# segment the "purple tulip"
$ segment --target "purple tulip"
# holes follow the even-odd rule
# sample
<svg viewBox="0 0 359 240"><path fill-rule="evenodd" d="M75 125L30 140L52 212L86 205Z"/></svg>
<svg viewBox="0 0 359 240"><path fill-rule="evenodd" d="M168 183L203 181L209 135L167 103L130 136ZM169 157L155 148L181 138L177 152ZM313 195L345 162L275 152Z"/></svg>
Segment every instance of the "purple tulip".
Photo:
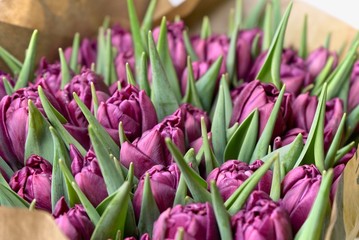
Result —
<svg viewBox="0 0 359 240"><path fill-rule="evenodd" d="M89 38L84 38L81 43L80 46L78 54L78 64L82 67L90 68L92 64L92 63L96 63L97 53L97 44L96 40L88 39ZM64 53L65 57L69 63L69 61L72 53L72 47L67 47Z"/></svg>
<svg viewBox="0 0 359 240"><path fill-rule="evenodd" d="M55 62L54 64L49 64L44 56L43 58L41 58L39 66L36 74L35 85L35 86L40 85L45 89L52 93L54 96L60 90L61 84L61 66L59 62Z"/></svg>
<svg viewBox="0 0 359 240"><path fill-rule="evenodd" d="M181 74L186 66L187 60L187 54L183 37L183 32L185 28L184 22L182 21L178 21L180 22L167 22L167 34L168 48L170 52L171 58L172 60L177 73L177 76L181 76ZM160 29L160 27L158 27L153 30L153 36L155 41L157 42L159 37Z"/></svg>
<svg viewBox="0 0 359 240"><path fill-rule="evenodd" d="M135 68L135 61L134 52L132 51L128 51L126 52L119 52L117 56L116 57L115 62L117 77L120 82L122 88L128 85L127 81L127 77L126 64L128 63L132 72L134 72ZM118 88L118 84L117 81L114 85L116 89Z"/></svg>
<svg viewBox="0 0 359 240"><path fill-rule="evenodd" d="M230 39L224 34L221 35L213 35L205 39L203 39L198 36L194 36L191 40L193 48L198 57L200 61L204 61L209 63L210 65L212 64L222 55L223 59L220 72L226 72L226 62L225 60L227 56L229 48Z"/></svg>
<svg viewBox="0 0 359 240"><path fill-rule="evenodd" d="M207 71L210 68L210 64L208 62L204 61L196 61L192 62L192 67L195 81L199 80ZM188 72L187 67L183 71L181 79L180 77L181 92L183 96L185 95L187 87L188 76ZM220 74L219 76L221 76Z"/></svg>
<svg viewBox="0 0 359 240"><path fill-rule="evenodd" d="M254 29L249 29L241 30L238 35L237 42L236 52L237 66L237 78L240 79L246 79L253 64L252 53L252 49L254 42L255 37L259 34L259 40L256 47L260 49L261 48L261 44L262 36L263 34L261 30L257 28L252 28Z"/></svg>
<svg viewBox="0 0 359 240"><path fill-rule="evenodd" d="M286 132L281 136L276 137L273 144L274 150L282 147L288 145L294 141L296 137L300 134L302 134L303 140L303 144L305 144L308 136L308 132L302 129L298 128L295 128L291 129Z"/></svg>
<svg viewBox="0 0 359 240"><path fill-rule="evenodd" d="M96 206L104 200L108 195L106 188L106 185L103 178L95 153L91 150L88 151L85 157L82 157L78 150L72 145L70 145L70 155L72 160L71 167L72 172L75 178L76 182L82 191L93 205Z"/></svg>
<svg viewBox="0 0 359 240"><path fill-rule="evenodd" d="M95 227L89 218L83 206L76 203L73 208L69 209L63 196L57 203L53 214L55 221L57 225L66 236L71 240L75 240L90 239Z"/></svg>
<svg viewBox="0 0 359 240"><path fill-rule="evenodd" d="M250 196L250 197L247 201L246 207L233 216L231 220L234 237L233 235L233 240L247 240L251 239L262 240L287 240L294 239L288 214L279 204L271 200L271 198L265 193L261 191L254 191Z"/></svg>
<svg viewBox="0 0 359 240"><path fill-rule="evenodd" d="M287 210L289 214L290 220L293 228L293 232L296 233L304 223L311 209L316 197L319 190L322 178L320 171L313 165L305 165L297 167L288 172L282 181L282 197L281 206ZM344 164L340 164L334 168L334 175L333 182L336 182L339 177L344 169ZM332 187L331 200L333 197L335 192Z"/></svg>
<svg viewBox="0 0 359 240"><path fill-rule="evenodd" d="M176 234L179 228L183 228L184 231L184 235L183 239L190 240L194 239L199 240L215 240L220 238L216 221L214 213L212 207L207 203L194 203L183 206L181 205L176 205L173 209L168 209L162 213L154 224L153 233L153 239L175 239Z"/></svg>
<svg viewBox="0 0 359 240"><path fill-rule="evenodd" d="M157 117L155 109L150 99L143 90L138 90L135 86L129 85L121 90L117 91L105 102L101 103L98 109L98 120L105 128L114 140L119 143L118 125L122 120L123 127L127 138L131 141L141 136L142 133L154 127L157 123Z"/></svg>
<svg viewBox="0 0 359 240"><path fill-rule="evenodd" d="M180 172L176 164L171 164L170 166L166 167L162 165L156 165L149 169L148 171L151 187L152 192L158 208L160 212L162 212L171 207L173 204L175 197L180 176ZM141 208L142 199L144 187L145 173L140 179L136 190L134 194L133 202L136 218L139 219Z"/></svg>
<svg viewBox="0 0 359 240"><path fill-rule="evenodd" d="M233 125L235 122L242 123L254 109L258 109L259 113L259 135L261 135L274 106L276 100L279 94L279 92L274 85L270 84L264 84L257 80L251 82L242 84L231 92L231 94L233 101L233 111L231 120L229 125ZM291 95L286 93L284 95L280 110L278 114L275 126L273 133L273 136L278 136L285 130L286 126L285 122L291 114Z"/></svg>
<svg viewBox="0 0 359 240"><path fill-rule="evenodd" d="M207 177L207 181L208 185L213 179L215 181L221 195L224 201L228 199L240 185L252 175L259 167L263 165L263 161L257 160L251 164L246 163L238 160L228 160L223 164L219 167L214 169ZM272 176L272 171L269 170L262 178L257 185L256 189L269 193L271 188Z"/></svg>
<svg viewBox="0 0 359 240"><path fill-rule="evenodd" d="M293 102L292 109L293 107L293 113L290 125L294 128L299 128L309 133L314 117L318 102L317 96L310 96L309 93L305 93L298 96ZM324 146L327 151L334 137L344 112L343 107L342 101L338 98L334 98L326 102L325 122L324 129Z"/></svg>
<svg viewBox="0 0 359 240"><path fill-rule="evenodd" d="M356 61L353 66L351 75L350 80L350 85L348 99L348 110L349 114L355 108L359 105L359 97L358 93L359 85L359 61Z"/></svg>
<svg viewBox="0 0 359 240"><path fill-rule="evenodd" d="M139 239L140 240L150 240L151 239L149 235L147 234L149 233L146 233L142 235ZM133 237L127 237L123 239L125 240L137 240L138 238L131 236Z"/></svg>
<svg viewBox="0 0 359 240"><path fill-rule="evenodd" d="M31 155L27 160L25 167L14 173L10 180L9 184L12 189L21 197L27 201L32 202L36 198L36 208L41 209L48 211L51 211L51 190L52 168L51 164L43 158L37 155Z"/></svg>
<svg viewBox="0 0 359 240"><path fill-rule="evenodd" d="M25 144L28 130L28 118L29 114L28 109L28 101L31 100L36 107L45 115L38 94L37 89L34 85L29 87L19 89L10 96L6 96L1 99L0 104L0 155L9 165L15 169L23 165L24 159ZM44 93L55 108L61 112L61 107L54 97L44 89Z"/></svg>
<svg viewBox="0 0 359 240"><path fill-rule="evenodd" d="M120 154L120 158L121 162L125 167L129 167L130 163L133 162L135 176L139 178L149 169L155 165L160 164L166 166L170 165L173 161L173 159L165 143L165 138L170 138L175 145L179 148L183 154L185 151L185 140L183 130L182 132L183 126L182 120L179 116L171 115L167 117L160 123L156 125L151 129L143 133L141 137L136 139L132 143L128 142L124 142L121 147Z"/></svg>
<svg viewBox="0 0 359 240"><path fill-rule="evenodd" d="M333 70L337 66L339 59L338 54L334 52L330 52L328 49L323 47L319 47L319 48L310 53L305 62L308 71L312 79L315 79L321 72L327 63L328 60L331 56L334 59L333 64L331 69Z"/></svg>

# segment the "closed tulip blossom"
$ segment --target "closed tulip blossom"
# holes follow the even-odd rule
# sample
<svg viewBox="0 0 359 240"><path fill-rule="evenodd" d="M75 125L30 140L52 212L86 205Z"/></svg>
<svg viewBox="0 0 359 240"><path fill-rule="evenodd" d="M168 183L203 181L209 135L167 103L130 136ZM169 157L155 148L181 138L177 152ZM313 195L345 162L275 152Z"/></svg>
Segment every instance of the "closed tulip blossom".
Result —
<svg viewBox="0 0 359 240"><path fill-rule="evenodd" d="M259 115L259 136L261 135L274 106L274 105L279 94L279 92L275 86L271 84L264 84L257 80L251 82L245 83L236 88L237 89L232 90L231 94L233 102L233 111L230 123L231 127L235 122L242 123L246 119L253 110L258 109ZM273 136L277 136L284 132L286 128L286 124L285 123L291 115L291 100L292 96L285 92L280 108L273 133Z"/></svg>
<svg viewBox="0 0 359 240"><path fill-rule="evenodd" d="M22 88L13 93L12 95L3 97L0 102L0 156L15 170L19 167L23 166L24 158L25 144L28 131L28 119L29 115L28 106L28 101L31 100L36 107L45 115L37 90L36 86L31 86L26 88ZM43 91L53 106L59 111L61 111L61 107L52 94L45 90Z"/></svg>
<svg viewBox="0 0 359 240"><path fill-rule="evenodd" d="M180 176L180 172L176 164L171 164L170 166L166 167L162 165L156 165L151 168L147 171L149 175L152 193L156 202L158 208L160 212L164 212L167 208L172 207L175 197ZM145 173L140 179L136 190L134 194L133 202L135 213L138 220L140 215L143 193L144 189Z"/></svg>
<svg viewBox="0 0 359 240"><path fill-rule="evenodd" d="M88 38L84 38L81 42L78 54L78 57L77 62L80 66L81 69L83 67L90 68L93 63L96 63L97 53L97 41ZM65 57L69 63L69 61L72 53L72 47L68 47L64 52Z"/></svg>
<svg viewBox="0 0 359 240"><path fill-rule="evenodd" d="M234 215L231 220L232 224L233 234L233 240L248 240L252 239L261 240L287 240L294 239L288 214L279 204L271 200L271 198L265 193L261 191L254 191L247 201L246 207Z"/></svg>
<svg viewBox="0 0 359 240"><path fill-rule="evenodd" d="M210 68L210 64L208 62L204 61L194 61L193 63L192 61L192 66L194 78L195 81L199 80L208 70ZM188 79L188 72L187 67L186 67L183 72L180 79L181 83L180 81L182 95L184 96L186 92ZM219 76L221 76L220 74Z"/></svg>
<svg viewBox="0 0 359 240"><path fill-rule="evenodd" d="M168 47L172 61L176 71L177 75L177 76L181 76L181 74L186 66L187 60L187 54L184 41L183 34L184 29L185 31L185 26L183 21L180 21L176 22L168 22L167 25L167 35ZM155 41L157 42L159 37L160 29L160 27L158 27L153 30L153 36Z"/></svg>
<svg viewBox="0 0 359 240"><path fill-rule="evenodd" d="M108 195L105 182L102 175L95 153L90 149L85 156L86 157L82 157L78 150L72 145L70 145L70 155L72 160L71 167L72 172L74 176L76 182L82 191L93 205L96 206L104 200Z"/></svg>
<svg viewBox="0 0 359 240"><path fill-rule="evenodd" d="M322 176L320 172L315 165L311 164L312 165L303 165L295 168L288 172L282 181L281 185L282 193L282 197L281 206L288 211L294 234L298 231L305 221L311 209L319 190L322 178ZM334 174L333 183L337 182L340 176L343 171L345 166L344 164L340 164L334 168ZM337 184L333 184L331 192L331 199L333 200Z"/></svg>
<svg viewBox="0 0 359 240"><path fill-rule="evenodd" d="M303 144L305 144L308 136L308 132L302 129L298 128L293 128L284 133L282 136L278 136L274 139L273 146L274 149L278 149L284 146L288 145L294 141L296 137L300 134L302 134L303 142Z"/></svg>
<svg viewBox="0 0 359 240"><path fill-rule="evenodd" d="M40 61L40 63L36 74L35 85L40 85L45 89L49 91L54 95L60 90L61 82L61 67L60 62L56 62L52 64L49 64L46 59L46 58L43 57Z"/></svg>
<svg viewBox="0 0 359 240"><path fill-rule="evenodd" d="M31 155L26 162L26 166L14 173L10 180L9 184L12 190L16 192L19 196L26 200L26 201L31 202L35 199L36 201L36 208L41 209L48 211L51 211L51 190L52 168L51 164L43 158L37 155Z"/></svg>
<svg viewBox="0 0 359 240"><path fill-rule="evenodd" d="M207 180L208 186L212 180L214 180L224 201L228 199L242 183L250 177L259 167L263 165L263 161L257 160L251 164L246 163L238 160L229 160L220 166L221 167L216 168L208 175ZM272 171L268 170L259 182L255 189L263 191L269 194L270 193L272 178Z"/></svg>
<svg viewBox="0 0 359 240"><path fill-rule="evenodd" d="M170 165L173 161L173 158L166 146L165 140L168 136L179 149L183 154L185 151L185 138L182 130L183 126L182 120L179 116L171 115L167 117L160 123L156 125L151 129L144 132L140 138L135 139L132 143L128 142L124 142L121 147L120 154L120 158L121 162L125 167L129 167L130 163L133 162L135 176L139 178L149 169L155 165L160 164L166 166Z"/></svg>
<svg viewBox="0 0 359 240"><path fill-rule="evenodd" d="M307 67L308 72L309 72L312 79L315 79L321 72L327 63L327 62L331 56L333 59L333 63L331 69L333 70L337 66L339 58L337 53L333 52L330 52L327 48L323 47L319 47L319 48L310 53L310 54L305 61L305 63Z"/></svg>
<svg viewBox="0 0 359 240"><path fill-rule="evenodd" d="M309 93L305 93L298 96L293 102L292 109L293 107L293 114L289 124L290 124L292 128L299 128L304 130L309 133L314 117L318 102L318 98L315 96L310 96ZM342 117L344 112L342 100L338 98L334 98L326 102L325 122L324 127L324 145L326 150L329 148L330 144L333 139L338 128Z"/></svg>
<svg viewBox="0 0 359 240"><path fill-rule="evenodd" d="M214 213L213 209L209 203L194 203L183 206L179 205L168 209L161 214L155 223L153 229L153 239L175 239L177 232L179 228L183 228L184 235L182 239L195 240L213 240L220 239L217 224Z"/></svg>
<svg viewBox="0 0 359 240"><path fill-rule="evenodd" d="M114 140L119 143L118 125L121 121L127 138L132 141L141 136L142 133L154 127L157 123L157 117L155 109L150 99L143 90L139 90L135 87L131 85L127 85L124 89L116 91L110 98L100 104L98 110L98 120L104 127Z"/></svg>
<svg viewBox="0 0 359 240"><path fill-rule="evenodd" d="M69 240L75 240L90 239L95 227L89 218L83 206L79 204L75 204L74 208L69 208L63 196L56 204L55 209L53 213L54 218L57 225L60 229L66 236Z"/></svg>

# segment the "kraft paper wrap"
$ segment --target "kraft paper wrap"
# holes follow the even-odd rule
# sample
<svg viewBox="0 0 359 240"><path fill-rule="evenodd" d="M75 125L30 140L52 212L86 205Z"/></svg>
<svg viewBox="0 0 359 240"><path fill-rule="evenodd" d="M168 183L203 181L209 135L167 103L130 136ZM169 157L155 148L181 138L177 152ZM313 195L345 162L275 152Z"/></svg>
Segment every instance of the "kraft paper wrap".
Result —
<svg viewBox="0 0 359 240"><path fill-rule="evenodd" d="M80 32L81 36L95 36L98 28L106 16L110 16L112 22L120 23L123 27L128 27L126 0L64 0L60 1L46 0L1 0L0 5L1 12L0 17L0 45L7 49L22 61L26 48L33 29L39 29L38 59L42 55L50 59L57 58L57 48L70 46L74 32ZM357 32L348 25L302 2L295 2L287 28L286 41L287 45L299 46L300 36L304 15L308 13L308 49L313 49L323 44L328 32L332 33L331 49L339 49L345 41L349 43ZM349 239L353 239L357 236L359 229L359 205L357 201L359 197L359 160L355 155L347 166L341 179L333 207L332 216L328 221L329 229L325 235L326 239L343 239L344 234ZM218 0L188 0L179 6L175 8L166 0L158 0L157 8L155 12L154 20L157 24L163 15L172 20L177 15L182 17L192 32L199 32L201 24L202 17L206 15L210 17L213 32L222 33L227 32L229 10L234 7L235 0L222 1ZM66 239L57 228L50 214L40 211L30 211L22 209L11 209L0 206L0 239L33 239L44 240L49 238L59 240ZM149 0L134 0L140 17L143 16ZM244 16L247 16L249 11L256 1L244 0ZM288 0L283 0L283 7L287 5ZM0 69L3 69L2 63L0 63Z"/></svg>

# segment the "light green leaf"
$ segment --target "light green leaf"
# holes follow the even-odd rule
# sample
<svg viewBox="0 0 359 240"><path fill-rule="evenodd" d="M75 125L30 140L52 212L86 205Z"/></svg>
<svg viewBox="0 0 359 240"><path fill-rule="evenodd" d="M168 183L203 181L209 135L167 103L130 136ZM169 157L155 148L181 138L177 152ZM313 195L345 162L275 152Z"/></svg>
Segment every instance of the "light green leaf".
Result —
<svg viewBox="0 0 359 240"><path fill-rule="evenodd" d="M22 66L22 64L18 59L5 49L2 47L0 47L0 57L7 65L10 69L12 71L13 75L18 75L21 70Z"/></svg>
<svg viewBox="0 0 359 240"><path fill-rule="evenodd" d="M141 32L142 40L145 46L147 47L147 34L149 30L150 32L152 25L153 20L154 22L154 15L156 8L157 4L157 0L151 0L148 5L146 11L145 15L142 21L141 28Z"/></svg>
<svg viewBox="0 0 359 240"><path fill-rule="evenodd" d="M2 77L2 79L7 96L8 95L12 95L12 94L14 91L14 89L12 85L9 80L5 77Z"/></svg>
<svg viewBox="0 0 359 240"><path fill-rule="evenodd" d="M281 175L282 177L281 171L281 167L280 160L278 160L274 162L274 166L273 170L272 181L271 187L270 196L272 200L277 202L280 198L281 192L281 184L282 180Z"/></svg>
<svg viewBox="0 0 359 240"><path fill-rule="evenodd" d="M70 82L71 78L70 70L65 58L63 51L60 47L58 50L59 52L61 67L61 89L63 89L67 83L68 84Z"/></svg>
<svg viewBox="0 0 359 240"><path fill-rule="evenodd" d="M202 109L203 108L199 96L197 89L195 85L194 75L192 66L192 62L189 56L187 59L187 86L185 95L183 98L182 102L185 103L189 103L192 105Z"/></svg>
<svg viewBox="0 0 359 240"><path fill-rule="evenodd" d="M131 69L128 62L127 64L126 62L126 72L127 80L128 84L135 86L136 86L136 82L133 76L132 70Z"/></svg>
<svg viewBox="0 0 359 240"><path fill-rule="evenodd" d="M193 61L197 61L198 59L198 57L195 52L193 48L192 44L188 35L188 31L186 30L184 30L183 33L183 37L187 54Z"/></svg>
<svg viewBox="0 0 359 240"><path fill-rule="evenodd" d="M200 37L202 39L206 39L212 35L212 33L210 21L208 16L204 16L203 18L201 30Z"/></svg>
<svg viewBox="0 0 359 240"><path fill-rule="evenodd" d="M307 43L307 37L308 29L307 31L308 25L308 16L307 13L304 17L303 30L302 28L301 42L300 47L298 53L298 54L302 59L306 59L308 54Z"/></svg>
<svg viewBox="0 0 359 240"><path fill-rule="evenodd" d="M269 49L273 35L273 16L272 5L271 3L267 3L266 5L264 19L263 28L263 49Z"/></svg>
<svg viewBox="0 0 359 240"><path fill-rule="evenodd" d="M229 78L229 82L231 82L236 83L237 81L236 76L236 60L237 51L236 53L237 44L237 40L239 31L237 26L232 33L231 37L230 38L230 43L228 51L228 53L226 61L226 67Z"/></svg>
<svg viewBox="0 0 359 240"><path fill-rule="evenodd" d="M11 168L5 161L1 156L0 159L0 167L4 172L7 176L9 180L12 176L13 176L14 172L13 168L12 170Z"/></svg>
<svg viewBox="0 0 359 240"><path fill-rule="evenodd" d="M151 90L148 79L148 68L147 57L145 52L143 52L141 56L141 61L140 63L141 65L139 77L139 85L140 89L145 91L147 95L147 96L151 96Z"/></svg>
<svg viewBox="0 0 359 240"><path fill-rule="evenodd" d="M70 67L73 71L77 73L78 57L80 45L80 35L77 31L77 34L76 32L73 39L72 50L70 60Z"/></svg>
<svg viewBox="0 0 359 240"><path fill-rule="evenodd" d="M204 117L201 117L201 125L202 143L202 147L204 152L206 171L206 172L207 177L209 173L215 168L219 166L219 164L216 158L209 141L208 136L207 128L204 119ZM197 165L198 166L200 163L197 164Z"/></svg>
<svg viewBox="0 0 359 240"><path fill-rule="evenodd" d="M30 204L23 199L14 192L8 185L4 185L3 183L0 183L0 206L12 207L23 208L29 208Z"/></svg>
<svg viewBox="0 0 359 240"><path fill-rule="evenodd" d="M343 138L343 134L345 129L346 115L346 113L344 113L335 135L330 146L326 156L325 159L325 169L328 169L334 167L335 159L335 157L340 146L341 146L341 142Z"/></svg>
<svg viewBox="0 0 359 240"><path fill-rule="evenodd" d="M259 26L260 18L262 14L264 8L266 4L266 0L259 0L249 12L248 16L245 20L244 24L245 28L254 28Z"/></svg>

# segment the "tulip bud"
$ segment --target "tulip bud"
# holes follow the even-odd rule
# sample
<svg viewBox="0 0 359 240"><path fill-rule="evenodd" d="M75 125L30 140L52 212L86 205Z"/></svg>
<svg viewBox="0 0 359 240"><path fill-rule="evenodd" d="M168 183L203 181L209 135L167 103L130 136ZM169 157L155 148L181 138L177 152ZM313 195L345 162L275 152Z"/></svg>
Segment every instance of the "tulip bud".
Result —
<svg viewBox="0 0 359 240"><path fill-rule="evenodd" d="M59 62L57 62L53 64L49 64L44 56L43 58L41 58L39 66L36 74L35 85L40 85L45 89L52 93L54 96L60 90L61 84L61 66Z"/></svg>
<svg viewBox="0 0 359 240"><path fill-rule="evenodd" d="M339 60L338 55L334 52L330 52L327 48L321 47L319 47L319 48L310 53L305 62L308 71L312 79L315 79L321 72L327 63L328 59L333 56L334 60L332 66L332 70L333 68L334 70L337 65Z"/></svg>
<svg viewBox="0 0 359 240"><path fill-rule="evenodd" d="M36 199L36 208L41 209L48 211L51 211L51 190L52 168L51 164L48 161L37 155L31 155L27 160L25 167L14 173L10 180L9 184L12 189L21 197L27 201L30 202Z"/></svg>
<svg viewBox="0 0 359 240"><path fill-rule="evenodd" d="M181 205L176 205L173 209L168 209L160 215L157 221L155 222L153 230L153 239L175 239L178 228L183 228L184 234L183 239L210 240L215 240L220 238L216 221L214 213L212 207L207 203L194 203L183 206Z"/></svg>
<svg viewBox="0 0 359 240"><path fill-rule="evenodd" d="M202 61L194 61L193 63L192 61L192 66L194 78L195 81L199 80L207 71L210 68L210 64L208 62ZM180 79L181 83L180 82L181 88L181 92L183 96L185 95L187 87L188 77L188 71L187 66L184 70ZM220 74L219 76L221 76Z"/></svg>
<svg viewBox="0 0 359 240"><path fill-rule="evenodd" d="M132 143L124 142L121 147L120 154L120 158L121 162L125 167L129 167L130 163L133 162L135 176L139 178L149 169L153 166L160 164L166 166L170 165L173 161L173 158L166 146L165 141L167 137L179 148L183 154L185 151L185 140L183 130L182 132L183 126L182 119L176 115L171 115L167 117L160 123L156 125L151 129L144 132L141 137L136 139Z"/></svg>
<svg viewBox="0 0 359 240"><path fill-rule="evenodd" d="M97 53L97 44L96 40L92 40L87 38L84 38L81 43L80 46L78 54L78 64L82 67L90 68L92 64L92 63L96 63ZM72 52L72 47L68 47L64 52L65 57L68 63L70 59Z"/></svg>
<svg viewBox="0 0 359 240"><path fill-rule="evenodd" d="M166 210L167 208L172 207L175 197L180 176L180 172L176 164L171 164L170 166L166 167L162 165L156 165L148 170L150 182L152 193L157 205L158 209L160 213ZM139 181L138 186L134 194L133 203L137 220L140 214L141 208L142 198L144 187L145 177L145 173Z"/></svg>
<svg viewBox="0 0 359 240"><path fill-rule="evenodd" d="M259 113L259 135L261 135L273 108L276 100L279 94L279 92L274 85L270 84L264 84L257 80L251 82L242 84L231 92L231 94L233 101L233 111L230 123L231 127L235 122L241 123L245 120L254 109L258 109ZM291 95L287 93L284 95L280 110L278 114L274 130L272 136L278 136L285 130L286 126L285 121L290 117L291 113Z"/></svg>
<svg viewBox="0 0 359 240"><path fill-rule="evenodd" d="M76 146L70 145L70 156L72 160L71 167L72 172L75 178L76 182L82 191L93 205L96 206L104 200L108 195L105 182L104 181L95 153L91 150L88 151L85 157L82 157L78 150L74 147Z"/></svg>
<svg viewBox="0 0 359 240"><path fill-rule="evenodd" d="M304 130L299 128L293 128L284 133L284 135L282 136L277 136L274 140L273 146L274 150L290 144L291 143L292 143L299 134L302 134L303 140L303 144L305 144L309 133Z"/></svg>
<svg viewBox="0 0 359 240"><path fill-rule="evenodd" d="M71 240L90 239L92 234L94 230L94 225L90 220L83 206L78 204L76 204L73 208L69 209L63 197L56 203L55 209L53 215L55 219L56 224L67 237Z"/></svg>
<svg viewBox="0 0 359 240"><path fill-rule="evenodd" d="M246 163L238 160L228 160L223 164L219 167L214 169L207 177L207 183L210 184L211 180L214 180L224 201L228 199L240 185L252 175L259 167L263 165L263 161L257 160L251 164ZM268 171L259 182L256 189L263 191L269 194L270 193L272 178L272 171Z"/></svg>
<svg viewBox="0 0 359 240"><path fill-rule="evenodd" d="M187 60L187 54L183 37L183 32L185 27L184 22L180 21L179 22L167 23L167 35L168 47L173 64L176 70L177 76L181 76L181 74L186 66ZM153 36L155 41L157 42L159 37L160 29L160 27L158 27L153 30Z"/></svg>
<svg viewBox="0 0 359 240"><path fill-rule="evenodd" d="M98 109L98 120L104 127L114 140L119 143L118 125L122 120L123 127L127 138L131 141L141 136L142 133L154 127L157 122L157 117L155 109L150 99L143 90L139 91L136 87L129 85L121 90L116 92L105 102L101 103Z"/></svg>
<svg viewBox="0 0 359 240"><path fill-rule="evenodd" d="M245 240L254 239L263 240L267 239L274 240L285 240L294 239L288 214L279 204L271 200L271 198L265 193L261 191L254 191L250 196L247 202L245 209L241 210L231 218L234 240L240 239Z"/></svg>

